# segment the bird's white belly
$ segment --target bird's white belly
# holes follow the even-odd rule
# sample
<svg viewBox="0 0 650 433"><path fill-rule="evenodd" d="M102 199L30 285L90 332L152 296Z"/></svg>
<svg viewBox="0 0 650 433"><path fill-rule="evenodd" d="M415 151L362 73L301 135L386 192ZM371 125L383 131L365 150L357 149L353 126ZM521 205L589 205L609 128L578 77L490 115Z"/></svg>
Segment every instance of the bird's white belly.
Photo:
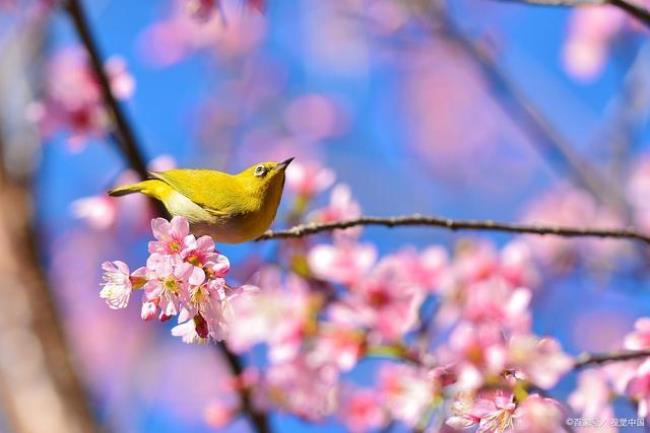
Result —
<svg viewBox="0 0 650 433"><path fill-rule="evenodd" d="M182 216L187 218L192 223L203 222L214 223L216 218L215 216L183 195L175 191L169 196L165 203L167 209L172 216Z"/></svg>

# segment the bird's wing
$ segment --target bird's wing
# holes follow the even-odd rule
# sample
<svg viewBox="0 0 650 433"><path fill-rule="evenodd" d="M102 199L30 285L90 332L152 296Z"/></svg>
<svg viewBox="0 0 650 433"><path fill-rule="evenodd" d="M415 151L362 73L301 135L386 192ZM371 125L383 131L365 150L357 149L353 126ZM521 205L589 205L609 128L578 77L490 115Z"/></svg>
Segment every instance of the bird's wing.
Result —
<svg viewBox="0 0 650 433"><path fill-rule="evenodd" d="M232 207L238 194L240 194L238 182L229 174L208 170L173 169L163 172L151 172L150 175L154 178L163 181L198 205L216 216L220 216L229 214L233 211Z"/></svg>

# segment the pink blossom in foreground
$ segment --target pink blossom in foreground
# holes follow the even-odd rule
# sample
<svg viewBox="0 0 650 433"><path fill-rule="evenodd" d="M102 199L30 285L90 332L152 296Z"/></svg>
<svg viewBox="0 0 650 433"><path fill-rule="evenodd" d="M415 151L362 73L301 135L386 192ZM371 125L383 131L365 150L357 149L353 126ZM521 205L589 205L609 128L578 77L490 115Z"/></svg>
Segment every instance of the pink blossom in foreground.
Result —
<svg viewBox="0 0 650 433"><path fill-rule="evenodd" d="M459 395L453 404L451 410L452 416L447 419L446 423L457 429L463 429L478 425L477 432L486 433L512 433L521 432L544 433L559 433L564 431L565 414L557 401L534 394L527 397L520 403L515 402L514 395L506 390L483 391L473 399L471 395L463 394Z"/></svg>
<svg viewBox="0 0 650 433"><path fill-rule="evenodd" d="M110 131L110 120L103 103L103 99L97 79L90 67L84 51L79 48L69 48L57 52L48 65L43 99L35 102L29 108L28 117L39 124L42 134L48 136L60 129L68 130L70 134L68 141L72 150L80 150L88 137L105 137ZM126 69L125 62L117 57L108 60L105 67L115 96L123 100L131 96L135 86L133 79Z"/></svg>
<svg viewBox="0 0 650 433"><path fill-rule="evenodd" d="M479 427L478 431L486 433L498 433L513 432L514 422L513 418L516 407L513 394L502 390L494 390L496 391L484 392L473 399L471 394L459 394L451 406L451 415L446 421L447 424L457 429L463 429L478 425Z"/></svg>
<svg viewBox="0 0 650 433"><path fill-rule="evenodd" d="M171 222L161 218L157 218L151 221L152 232L157 241L150 241L148 248L150 253L157 253L165 255L172 255L181 252L184 246L185 239L189 234L189 222L184 218L173 218Z"/></svg>
<svg viewBox="0 0 650 433"><path fill-rule="evenodd" d="M373 268L369 274L359 280L349 288L349 294L333 306L334 314L341 314L340 310L348 310L350 315L354 316L357 324L366 328L377 338L388 340L395 340L413 328L418 319L417 312L424 298L425 289L403 277L402 260L397 256L387 256Z"/></svg>
<svg viewBox="0 0 650 433"><path fill-rule="evenodd" d="M353 241L341 240L332 245L322 244L314 246L309 252L307 257L310 268L314 275L319 278L336 283L351 285L359 282L375 262L377 257L377 251L374 245L370 244L361 244Z"/></svg>
<svg viewBox="0 0 650 433"><path fill-rule="evenodd" d="M320 324L320 328L313 344L313 349L308 354L309 359L316 363L332 363L338 367L341 371L349 371L355 366L363 354L365 339L364 332L349 325L345 325L325 322Z"/></svg>
<svg viewBox="0 0 650 433"><path fill-rule="evenodd" d="M404 422L407 425L413 427L420 422L439 392L439 383L424 370L408 365L384 364L379 372L378 385L378 391L386 408L394 419Z"/></svg>
<svg viewBox="0 0 650 433"><path fill-rule="evenodd" d="M306 358L298 357L290 361L271 365L266 372L262 386L260 399L262 403L271 404L307 420L314 421L319 420L335 412L338 396L338 371L331 366L310 363Z"/></svg>
<svg viewBox="0 0 650 433"><path fill-rule="evenodd" d="M536 394L532 394L519 404L515 413L515 431L519 432L536 433L561 433L566 431L566 427L565 423L566 417L566 413L558 402L551 398L546 398Z"/></svg>
<svg viewBox="0 0 650 433"><path fill-rule="evenodd" d="M133 289L133 279L141 277L143 273L141 268L131 275L128 267L124 262L118 261L112 262L103 262L102 269L104 270L102 288L100 292L100 297L106 301L110 308L115 309L121 309L126 307L130 298L131 293Z"/></svg>
<svg viewBox="0 0 650 433"><path fill-rule="evenodd" d="M317 295L310 293L304 281L295 275L289 275L285 281L280 280L278 272L270 268L262 271L257 283L265 289L258 292L251 291L243 293L232 300L233 315L237 318L230 325L228 344L231 349L239 353L249 350L256 344L265 343L269 345L269 356L272 362L283 361L295 357L302 343L304 336L312 325L315 308L318 304Z"/></svg>
<svg viewBox="0 0 650 433"><path fill-rule="evenodd" d="M310 198L332 186L336 178L334 172L316 162L312 162L302 163L295 161L286 169L286 180L287 188L299 196L307 198Z"/></svg>
<svg viewBox="0 0 650 433"><path fill-rule="evenodd" d="M181 337L184 342L191 343L204 341L209 338L216 340L223 340L227 333L229 324L232 320L231 299L257 289L246 286L239 288L231 288L224 279L229 269L228 259L216 252L213 240L207 236L197 239L189 231L188 221L182 217L175 217L170 221L160 218L153 219L151 225L156 240L149 243L149 256L145 266L129 276L127 266L120 262L108 263L104 265L105 274L103 288L100 294L114 308L124 308L128 302L132 288L142 288L144 293L141 314L142 320L151 320L157 313L160 320L165 320L177 315L179 324L172 331L173 335Z"/></svg>
<svg viewBox="0 0 650 433"><path fill-rule="evenodd" d="M493 324L478 326L465 322L461 322L454 329L449 337L447 344L438 349L438 355L441 361L452 366L457 375L459 388L463 390L474 390L482 386L486 380L493 379L500 376L506 367L507 357L507 350L500 328Z"/></svg>
<svg viewBox="0 0 650 433"><path fill-rule="evenodd" d="M508 358L507 363L508 367L517 370L523 378L543 389L549 389L553 387L563 375L567 373L572 369L574 364L573 359L562 351L559 343L553 338L544 338L540 339L531 335L514 335L508 342Z"/></svg>
<svg viewBox="0 0 650 433"><path fill-rule="evenodd" d="M637 402L638 406L638 417L647 417L650 413L650 360L646 360L638 369L633 377L628 384L626 390L626 394Z"/></svg>
<svg viewBox="0 0 650 433"><path fill-rule="evenodd" d="M580 373L578 377L578 383L576 388L571 394L567 400L572 409L582 416L588 419L599 419L608 421L613 418L614 413L610 401L612 395L612 391L608 381L607 375L600 369L590 369ZM615 432L615 429L610 430Z"/></svg>
<svg viewBox="0 0 650 433"><path fill-rule="evenodd" d="M349 429L351 433L361 433L374 430L385 426L388 420L387 414L381 404L381 400L375 391L370 389L354 389L352 390L344 390L344 395L340 404L338 415L344 425Z"/></svg>
<svg viewBox="0 0 650 433"><path fill-rule="evenodd" d="M490 322L500 325L502 328L517 332L524 332L529 329L531 320L528 309L532 294L528 289L521 288L513 289L502 280L495 278L470 285L465 292L466 299L462 309L462 317L469 321L477 323L485 323Z"/></svg>

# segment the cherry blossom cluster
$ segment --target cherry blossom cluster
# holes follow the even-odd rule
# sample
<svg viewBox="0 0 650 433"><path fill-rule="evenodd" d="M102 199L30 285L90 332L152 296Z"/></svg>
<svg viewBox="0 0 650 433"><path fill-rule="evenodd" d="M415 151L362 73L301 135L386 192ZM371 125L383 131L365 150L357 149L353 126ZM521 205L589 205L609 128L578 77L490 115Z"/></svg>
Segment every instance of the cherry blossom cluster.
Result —
<svg viewBox="0 0 650 433"><path fill-rule="evenodd" d="M186 219L175 217L171 222L156 218L152 224L156 240L150 244L147 265L131 273L123 262L104 263L105 281L101 294L113 308L125 308L132 289L143 288L142 318L159 317L162 321L178 314L180 324L171 331L188 343L222 338L233 352L242 354L262 345L267 350L264 368L251 367L232 383L232 389L250 389L255 406L262 410L280 410L313 422L337 417L353 432L369 431L397 421L413 428L459 429L477 426L482 432L526 431L556 431L542 428L560 428L567 414L561 403L540 394L537 390L550 390L574 365L554 338L536 336L531 329L530 301L541 280L530 246L520 238L499 249L487 242L463 241L451 255L441 246L431 246L421 251L406 249L380 257L375 245L362 241L360 228L335 232L328 242L291 242L276 261L290 263L286 268L266 263L258 269L252 285L232 290L224 281L229 262L214 249L214 242L206 236L197 239L190 234ZM320 165L297 163L286 184L303 206L331 187L330 204L302 215L307 221L322 222L358 216L362 210L345 184L335 184L335 174ZM208 410L211 425L225 426L239 410L234 403L212 402ZM374 359L374 386L361 386L348 380L346 374Z"/></svg>
<svg viewBox="0 0 650 433"><path fill-rule="evenodd" d="M583 372L566 405L548 396L561 378L574 369L574 361L553 337L536 335L532 330L530 304L542 281L541 273L550 265L578 254L581 248L597 253L596 245L575 243L572 251L566 241L519 237L498 248L488 241L461 240L452 252L435 244L421 250L406 248L381 257L375 245L363 240L361 227L335 231L332 236L286 241L268 264L259 264L250 285L233 288L225 282L230 262L216 251L214 241L208 236L197 238L191 234L187 220L177 216L170 221L158 217L151 222L155 241L149 243L147 265L131 272L124 262L104 262L104 282L100 295L113 308L125 308L133 290L143 290L142 318L166 320L176 315L179 323L171 332L187 343L222 339L231 351L241 355L263 346L266 357L262 365L252 365L230 383L230 390L251 393L253 406L263 411L280 410L312 422L338 419L352 432L367 432L398 422L417 430L454 432L473 427L481 432L561 431L568 416L577 414L587 418L612 419L611 395L621 395L637 403L639 416L647 417L650 403L650 362L641 360L616 363ZM320 164L294 162L287 174L287 194L296 201L289 214L290 221L322 223L361 216L361 207L346 184L337 183L335 173ZM538 222L547 214L554 222L571 225L574 218L608 222L610 213L596 205L586 193L566 188L565 193L549 195L530 206L526 217ZM206 409L206 420L216 428L228 424L241 409L235 401L212 401ZM623 345L624 350L650 349L650 319L641 319ZM347 374L358 368L370 368L375 376L372 386L355 384ZM645 185L643 160L630 178L631 191L641 196ZM329 202L312 210L311 205L329 189ZM603 247L604 258L620 253Z"/></svg>
<svg viewBox="0 0 650 433"><path fill-rule="evenodd" d="M153 233L156 240L149 243L149 255L145 266L130 272L129 267L122 261L105 262L102 266L104 273L100 295L112 309L126 308L133 290L141 289L143 293L141 316L144 321L157 317L162 322L177 316L179 324L172 329L172 335L181 337L187 343L201 342L207 339L222 340L226 334L229 318L232 313L230 304L233 298L248 290L254 291L254 287L249 286L233 288L226 283L225 277L230 267L228 259L216 251L214 241L208 236L196 237L189 233L189 223L185 218L175 217L170 221L160 218L153 219L151 224Z"/></svg>

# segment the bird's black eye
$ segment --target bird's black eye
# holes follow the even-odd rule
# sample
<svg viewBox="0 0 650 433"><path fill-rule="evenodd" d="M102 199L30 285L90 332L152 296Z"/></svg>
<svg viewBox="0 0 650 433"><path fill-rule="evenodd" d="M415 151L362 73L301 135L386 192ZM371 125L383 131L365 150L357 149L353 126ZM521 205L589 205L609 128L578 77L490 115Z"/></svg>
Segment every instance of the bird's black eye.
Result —
<svg viewBox="0 0 650 433"><path fill-rule="evenodd" d="M255 168L254 174L258 177L263 177L267 174L268 170L264 165L259 165Z"/></svg>

